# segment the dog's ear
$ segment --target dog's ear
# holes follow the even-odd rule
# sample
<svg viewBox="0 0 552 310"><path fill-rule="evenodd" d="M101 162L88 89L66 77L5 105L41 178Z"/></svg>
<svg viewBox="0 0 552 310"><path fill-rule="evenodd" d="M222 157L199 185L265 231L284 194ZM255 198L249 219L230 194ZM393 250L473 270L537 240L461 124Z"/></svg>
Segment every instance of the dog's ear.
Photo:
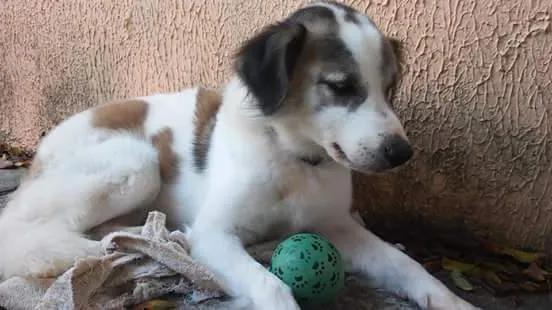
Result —
<svg viewBox="0 0 552 310"><path fill-rule="evenodd" d="M404 51L403 53L404 46L402 42L399 39L391 37L387 37L387 39L395 56L396 61L400 71L400 68L401 70L404 60Z"/></svg>
<svg viewBox="0 0 552 310"><path fill-rule="evenodd" d="M249 40L239 49L236 56L235 69L239 76L248 88L251 94L257 99L260 109L264 115L272 115L280 108L287 95L292 77L296 67L307 36L307 31L304 25L294 22L285 22L271 25Z"/></svg>

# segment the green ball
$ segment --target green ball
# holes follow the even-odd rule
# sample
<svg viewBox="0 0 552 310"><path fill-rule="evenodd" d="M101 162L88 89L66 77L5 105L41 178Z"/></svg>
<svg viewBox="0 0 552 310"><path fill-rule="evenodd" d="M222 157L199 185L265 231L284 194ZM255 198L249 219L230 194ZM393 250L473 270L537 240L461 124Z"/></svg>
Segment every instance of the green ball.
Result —
<svg viewBox="0 0 552 310"><path fill-rule="evenodd" d="M274 251L271 259L270 270L273 273L291 288L297 301L304 306L328 303L333 300L344 286L345 273L342 259L338 251L329 241L318 235L309 233L299 233L291 236L279 244Z"/></svg>

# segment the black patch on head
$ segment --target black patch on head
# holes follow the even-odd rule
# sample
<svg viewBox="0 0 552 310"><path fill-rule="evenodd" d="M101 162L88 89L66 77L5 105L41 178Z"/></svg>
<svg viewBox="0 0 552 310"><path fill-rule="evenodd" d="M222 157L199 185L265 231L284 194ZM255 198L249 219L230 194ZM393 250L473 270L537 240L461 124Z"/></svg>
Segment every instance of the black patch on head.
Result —
<svg viewBox="0 0 552 310"><path fill-rule="evenodd" d="M324 0L326 1L319 1L322 3L326 3L336 7L344 11L345 13L345 20L356 24L360 24L360 22L357 17L356 15L357 11L351 7L339 2L328 0Z"/></svg>
<svg viewBox="0 0 552 310"><path fill-rule="evenodd" d="M306 23L313 23L321 21L328 21L337 22L334 12L329 8L321 6L313 6L311 7L302 8L296 11L291 15L289 19L294 20L299 20Z"/></svg>
<svg viewBox="0 0 552 310"><path fill-rule="evenodd" d="M288 20L283 22L271 25L249 40L241 47L237 54L235 65L235 70L247 87L250 93L257 99L259 107L264 115L272 115L280 108L287 95L291 81L307 37L307 30L303 24Z"/></svg>
<svg viewBox="0 0 552 310"><path fill-rule="evenodd" d="M340 106L347 107L350 112L355 111L364 101L368 95L368 88L362 80L359 70L359 64L349 49L337 34L334 36L329 36L316 42L317 46L316 49L319 53L321 59L322 69L322 75L318 77L317 83L322 85L330 90L333 96L329 102L322 102L315 107L315 111L320 111L329 106ZM333 72L339 73L345 75L345 79L338 83L333 83L325 78L324 74Z"/></svg>

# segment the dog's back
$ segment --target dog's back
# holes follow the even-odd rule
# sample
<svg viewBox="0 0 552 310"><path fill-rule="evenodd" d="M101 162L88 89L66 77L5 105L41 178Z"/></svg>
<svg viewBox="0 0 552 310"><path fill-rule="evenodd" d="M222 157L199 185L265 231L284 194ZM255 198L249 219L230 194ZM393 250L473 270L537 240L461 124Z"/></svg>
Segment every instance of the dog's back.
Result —
<svg viewBox="0 0 552 310"><path fill-rule="evenodd" d="M202 193L196 188L202 184L201 172L205 167L206 147L214 118L220 104L218 92L200 88L195 88L176 93L155 95L98 106L76 114L59 124L42 140L28 174L0 216L0 248L5 249L0 257L0 275L54 275L70 266L77 256L100 254L98 242L84 238L83 233L97 226L133 211L139 206L144 213L155 201L155 207L170 214L174 212L170 188L183 182L188 183L183 194L190 202L186 212L194 212L194 193ZM186 218L186 214L179 213L178 219Z"/></svg>

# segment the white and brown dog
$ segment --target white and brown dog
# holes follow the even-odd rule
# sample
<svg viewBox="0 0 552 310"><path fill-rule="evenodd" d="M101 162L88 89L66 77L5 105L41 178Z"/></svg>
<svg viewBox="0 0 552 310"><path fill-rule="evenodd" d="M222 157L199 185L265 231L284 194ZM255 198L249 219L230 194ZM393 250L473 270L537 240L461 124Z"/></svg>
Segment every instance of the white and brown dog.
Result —
<svg viewBox="0 0 552 310"><path fill-rule="evenodd" d="M392 40L384 36L369 18L349 7L330 1L317 1L303 7L284 20L267 27L242 45L236 56L235 73L221 92L200 88L187 89L177 93L162 94L94 107L71 117L52 130L42 141L29 174L0 216L0 273L6 277L18 275L56 275L70 267L78 256L98 255L98 242L88 237L87 232L116 224L127 226L140 224L141 215L154 208L166 213L173 226L182 230L189 227L193 256L212 270L231 294L246 297L253 309L283 310L299 308L289 288L246 253L245 245L299 231L321 233L335 244L352 270L365 274L379 285L409 298L425 309L476 309L450 291L412 259L370 232L352 218L350 211L352 195L351 169L367 173L380 172L401 165L410 159L413 152L400 122L390 105L390 95L397 78L398 66Z"/></svg>

